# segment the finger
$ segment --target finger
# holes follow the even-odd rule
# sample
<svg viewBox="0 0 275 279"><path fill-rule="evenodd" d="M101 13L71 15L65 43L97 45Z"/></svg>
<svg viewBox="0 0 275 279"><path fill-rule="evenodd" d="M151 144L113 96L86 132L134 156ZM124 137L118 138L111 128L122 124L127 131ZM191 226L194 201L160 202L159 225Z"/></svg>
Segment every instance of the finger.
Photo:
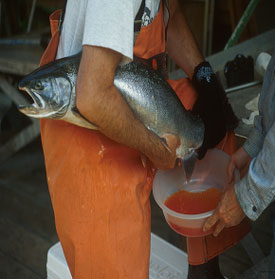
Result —
<svg viewBox="0 0 275 279"><path fill-rule="evenodd" d="M227 168L228 181L229 185L232 181L233 179L233 174L235 169L235 165L233 161L231 159L230 161Z"/></svg>
<svg viewBox="0 0 275 279"><path fill-rule="evenodd" d="M212 216L209 217L204 224L203 229L204 232L206 232L210 230L216 223L219 219L219 216L217 211L215 211Z"/></svg>
<svg viewBox="0 0 275 279"><path fill-rule="evenodd" d="M215 228L215 230L213 234L216 238L225 227L225 224L221 221L219 222L218 222Z"/></svg>

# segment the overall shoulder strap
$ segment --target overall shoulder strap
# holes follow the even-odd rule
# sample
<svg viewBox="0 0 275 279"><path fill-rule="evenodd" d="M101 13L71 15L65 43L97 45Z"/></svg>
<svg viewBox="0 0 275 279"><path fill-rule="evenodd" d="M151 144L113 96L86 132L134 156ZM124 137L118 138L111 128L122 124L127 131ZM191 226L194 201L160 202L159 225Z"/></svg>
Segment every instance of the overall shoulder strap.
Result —
<svg viewBox="0 0 275 279"><path fill-rule="evenodd" d="M64 19L66 8L67 0L64 0L63 5L63 6L60 16L59 20L58 29L59 29L61 30Z"/></svg>
<svg viewBox="0 0 275 279"><path fill-rule="evenodd" d="M167 0L163 0L163 1L168 8L169 6L169 2L171 1Z"/></svg>
<svg viewBox="0 0 275 279"><path fill-rule="evenodd" d="M145 0L142 0L140 7L135 19L134 26L134 32L136 32L140 31L142 22L142 17L144 12L145 6Z"/></svg>
<svg viewBox="0 0 275 279"><path fill-rule="evenodd" d="M140 7L135 19L134 24L134 45L136 40L136 39L141 29L142 21L142 17L144 12L145 6L145 0L142 0Z"/></svg>

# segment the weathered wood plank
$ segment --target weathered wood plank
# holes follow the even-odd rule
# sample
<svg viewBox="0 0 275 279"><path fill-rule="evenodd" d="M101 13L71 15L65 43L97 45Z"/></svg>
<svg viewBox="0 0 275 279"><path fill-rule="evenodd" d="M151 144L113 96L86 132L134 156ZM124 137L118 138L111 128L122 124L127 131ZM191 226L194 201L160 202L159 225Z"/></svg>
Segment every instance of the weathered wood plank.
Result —
<svg viewBox="0 0 275 279"><path fill-rule="evenodd" d="M52 243L36 235L15 223L0 215L0 245L2 253L6 254L17 262L29 269L33 270L33 272L41 276L46 277L46 268L47 250L51 247Z"/></svg>
<svg viewBox="0 0 275 279"><path fill-rule="evenodd" d="M0 186L0 212L15 223L22 226L26 228L32 232L42 237L48 241L52 243L57 242L57 237L55 228L54 217L53 212L51 208L40 207L35 203L27 196L22 195L15 191L11 192L7 187Z"/></svg>
<svg viewBox="0 0 275 279"><path fill-rule="evenodd" d="M252 225L252 233L255 239L258 243L266 257L269 253L270 253L272 241L272 230L269 206L262 214Z"/></svg>
<svg viewBox="0 0 275 279"><path fill-rule="evenodd" d="M23 175L27 178L31 172L40 170L42 173L45 170L43 154L41 143L41 139L38 137L33 141L27 145L18 152L12 157L5 161L5 163L0 166L0 181L4 176L7 181L11 181L19 175ZM28 166L26 169L26 160L28 162Z"/></svg>
<svg viewBox="0 0 275 279"><path fill-rule="evenodd" d="M255 239L251 232L246 237L241 240L241 243L244 248L252 261L255 264L259 263L265 256L261 248L258 243Z"/></svg>
<svg viewBox="0 0 275 279"><path fill-rule="evenodd" d="M57 242L53 212L47 185L42 151L41 148L40 139L37 139L19 152L14 156L8 159L4 164L0 165L0 212L15 222L48 239L53 242Z"/></svg>
<svg viewBox="0 0 275 279"><path fill-rule="evenodd" d="M220 255L220 266L222 273L223 274L229 278L234 278L248 269L253 266L253 264L247 254L245 250L239 242L238 244L229 249Z"/></svg>
<svg viewBox="0 0 275 279"><path fill-rule="evenodd" d="M13 137L7 142L4 144L0 146L0 163L4 162L6 160L16 152L35 139L40 133L39 122L36 122L36 121L29 125Z"/></svg>
<svg viewBox="0 0 275 279"><path fill-rule="evenodd" d="M269 266L270 256L266 257L261 261L257 264L240 275L235 278L237 279L268 279L269 270Z"/></svg>
<svg viewBox="0 0 275 279"><path fill-rule="evenodd" d="M25 75L29 73L38 67L40 59L44 50L39 46L29 47L31 46L13 46L0 46L0 72L11 74L20 75Z"/></svg>
<svg viewBox="0 0 275 279"><path fill-rule="evenodd" d="M1 249L0 251L0 261L1 265L0 272L0 278L3 279L43 279L44 277L40 275L35 273L30 269L26 267L22 264L17 262L13 258L8 255L1 252Z"/></svg>

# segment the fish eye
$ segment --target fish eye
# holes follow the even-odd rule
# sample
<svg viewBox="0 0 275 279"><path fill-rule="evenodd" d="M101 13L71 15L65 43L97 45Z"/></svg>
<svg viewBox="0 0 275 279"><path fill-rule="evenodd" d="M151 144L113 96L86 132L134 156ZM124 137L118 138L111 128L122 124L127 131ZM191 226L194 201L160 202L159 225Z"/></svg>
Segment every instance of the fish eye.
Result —
<svg viewBox="0 0 275 279"><path fill-rule="evenodd" d="M42 81L37 81L34 85L34 89L37 90L43 90L44 88L41 82Z"/></svg>

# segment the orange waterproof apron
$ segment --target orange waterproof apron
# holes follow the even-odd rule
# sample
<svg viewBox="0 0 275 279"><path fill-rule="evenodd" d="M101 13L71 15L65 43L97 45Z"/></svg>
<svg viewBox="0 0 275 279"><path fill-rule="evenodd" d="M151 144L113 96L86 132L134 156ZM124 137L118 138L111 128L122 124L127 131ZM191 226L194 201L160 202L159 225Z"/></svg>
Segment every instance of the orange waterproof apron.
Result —
<svg viewBox="0 0 275 279"><path fill-rule="evenodd" d="M98 132L89 130L62 121L48 120L41 120L41 133L49 190L55 215L56 229L63 248L73 279L99 279L148 278L150 247L150 206L149 199L153 177L153 173L149 164L145 169L142 165L139 152L117 143ZM165 27L163 17L163 9L162 5L152 24L142 28L138 36L134 50L134 54L146 59L165 51ZM221 233L221 239L217 241L210 237L200 238L193 243L192 240L188 246L189 262L195 264L199 264L204 262L240 240L244 233L236 227L236 234ZM60 11L56 11L50 18L53 37L41 60L41 65L55 59L60 33L57 29ZM196 97L194 91L186 78L177 82L173 82L173 86L179 87L178 93L180 98L191 106ZM224 150L234 151L234 137L232 133L221 144ZM223 239L230 239L225 245Z"/></svg>

